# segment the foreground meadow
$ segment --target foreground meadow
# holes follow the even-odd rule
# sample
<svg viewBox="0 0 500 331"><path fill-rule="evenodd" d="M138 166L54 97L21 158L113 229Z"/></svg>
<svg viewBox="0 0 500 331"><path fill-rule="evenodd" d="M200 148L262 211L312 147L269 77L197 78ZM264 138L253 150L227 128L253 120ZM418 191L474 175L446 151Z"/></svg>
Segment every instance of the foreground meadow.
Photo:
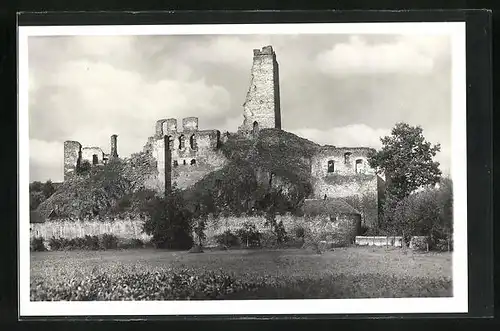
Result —
<svg viewBox="0 0 500 331"><path fill-rule="evenodd" d="M31 252L31 300L190 300L213 299L264 299L325 298L423 297L452 296L451 267L451 253L416 253L393 248L347 247L319 254L299 249L267 250L263 249L249 250L209 251L198 254L150 249L98 251Z"/></svg>

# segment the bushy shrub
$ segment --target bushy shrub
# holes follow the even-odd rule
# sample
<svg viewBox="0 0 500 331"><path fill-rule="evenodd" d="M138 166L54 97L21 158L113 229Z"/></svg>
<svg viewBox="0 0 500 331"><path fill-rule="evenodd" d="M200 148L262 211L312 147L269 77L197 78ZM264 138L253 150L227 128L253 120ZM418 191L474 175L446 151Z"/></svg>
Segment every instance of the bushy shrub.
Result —
<svg viewBox="0 0 500 331"><path fill-rule="evenodd" d="M30 246L30 250L33 251L39 252L41 251L45 251L47 250L44 244L44 238L42 237L35 237L31 239Z"/></svg>
<svg viewBox="0 0 500 331"><path fill-rule="evenodd" d="M117 248L122 249L129 249L142 248L146 246L144 242L140 239L136 238L133 238L129 239L122 239L118 240L117 247Z"/></svg>
<svg viewBox="0 0 500 331"><path fill-rule="evenodd" d="M295 238L300 240L304 240L305 235L306 231L306 230L303 226L299 225L293 229L294 236Z"/></svg>
<svg viewBox="0 0 500 331"><path fill-rule="evenodd" d="M214 236L214 238L217 244L222 247L223 246L230 248L231 247L236 247L240 246L240 241L237 235L236 235L229 230L226 230L224 233Z"/></svg>
<svg viewBox="0 0 500 331"><path fill-rule="evenodd" d="M50 250L56 251L61 250L62 246L62 242L60 238L51 237L49 240L49 246Z"/></svg>
<svg viewBox="0 0 500 331"><path fill-rule="evenodd" d="M260 240L260 244L262 248L276 248L279 246L276 234L274 232L270 231L265 231L261 233Z"/></svg>
<svg viewBox="0 0 500 331"><path fill-rule="evenodd" d="M100 248L98 236L92 236L86 235L84 238L84 246L86 249L93 250L97 250Z"/></svg>
<svg viewBox="0 0 500 331"><path fill-rule="evenodd" d="M118 239L115 235L109 234L102 234L104 235L100 236L98 243L100 249L106 250L107 249L116 249L118 245Z"/></svg>
<svg viewBox="0 0 500 331"><path fill-rule="evenodd" d="M191 248L193 244L192 231L192 222L194 215L189 209L187 203L184 199L180 191L173 189L171 193L167 196L162 198L156 197L150 200L145 208L145 212L150 216L144 224L144 233L152 235L151 242L155 248L180 249L187 249Z"/></svg>
<svg viewBox="0 0 500 331"><path fill-rule="evenodd" d="M51 251L77 250L103 250L121 248L119 249L137 248L141 248L145 247L145 243L140 239L136 238L128 239L120 239L111 234L106 234L99 236L94 236L86 235L85 237L66 239L68 238L59 238L53 237L49 239L48 244Z"/></svg>
<svg viewBox="0 0 500 331"><path fill-rule="evenodd" d="M403 235L406 244L408 244L412 236L429 236L432 244L441 239L450 240L453 230L453 193L451 180L443 177L438 188L428 188L410 195L399 201L392 199L390 196L385 203L384 210L385 216L388 227L387 234L394 235Z"/></svg>
<svg viewBox="0 0 500 331"><path fill-rule="evenodd" d="M437 239L434 243L430 243L432 244L431 249L437 251L444 252L449 251L453 251L453 241L448 239Z"/></svg>
<svg viewBox="0 0 500 331"><path fill-rule="evenodd" d="M254 224L250 222L246 221L248 222L243 223L243 227L237 230L236 234L239 238L241 243L247 247L256 247L260 246L260 239L261 235Z"/></svg>

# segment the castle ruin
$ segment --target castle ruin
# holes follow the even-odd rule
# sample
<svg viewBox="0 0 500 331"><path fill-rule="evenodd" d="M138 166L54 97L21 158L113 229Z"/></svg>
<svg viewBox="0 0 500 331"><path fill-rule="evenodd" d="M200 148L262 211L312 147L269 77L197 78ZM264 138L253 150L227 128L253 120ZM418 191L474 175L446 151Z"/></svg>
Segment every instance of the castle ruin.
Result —
<svg viewBox="0 0 500 331"><path fill-rule="evenodd" d="M179 129L177 119L171 118L157 120L154 132L148 139L143 151L153 157L156 162L159 186L167 193L174 184L179 188L185 188L194 184L210 173L223 167L227 161L220 148L229 133L223 134L217 129L199 130L198 117L187 117L182 119ZM363 147L346 147L322 146L309 161L313 188L311 199L342 198L351 203L356 199L358 205L363 204L363 222L368 226L377 224L379 202L383 195L384 182L367 163L368 154L374 149ZM243 123L238 129L238 133L255 135L263 128L281 129L281 118L279 76L279 68L275 52L271 46L266 46L261 49L254 49L250 84L243 107ZM99 147L84 147L77 141L65 141L64 146L64 180L70 177L81 163L87 161L93 166L105 165L111 158L118 158L117 147L117 135L112 135L111 140L111 153L106 155Z"/></svg>
<svg viewBox="0 0 500 331"><path fill-rule="evenodd" d="M262 47L263 50L253 49L253 63L251 71L251 80L244 104L243 103L244 110L243 114L244 118L243 124L237 129L241 132L252 132L257 133L260 128L274 128L281 129L280 91L279 90L279 68L275 53L271 46Z"/></svg>

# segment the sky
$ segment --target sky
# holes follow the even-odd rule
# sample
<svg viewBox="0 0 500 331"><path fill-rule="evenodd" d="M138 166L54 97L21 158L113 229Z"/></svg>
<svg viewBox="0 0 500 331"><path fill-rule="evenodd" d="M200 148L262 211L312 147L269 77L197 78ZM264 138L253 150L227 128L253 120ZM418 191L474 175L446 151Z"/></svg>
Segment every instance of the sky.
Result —
<svg viewBox="0 0 500 331"><path fill-rule="evenodd" d="M141 151L149 136L153 135L156 119L176 117L180 125L183 117L195 116L199 118L199 128L235 132L243 120L243 103L248 89L254 49L272 44L279 62L282 129L319 143L340 146L381 148L380 137L388 134L397 121L421 126L425 137L434 144L441 143L441 151L436 157L444 174L449 174L451 163L451 45L448 36L362 35L228 35L142 36L58 36L28 37L30 168L30 180L61 182L63 178L63 143L67 140L77 140L84 146L98 146L109 154L111 134L118 134L118 154L123 157Z"/></svg>

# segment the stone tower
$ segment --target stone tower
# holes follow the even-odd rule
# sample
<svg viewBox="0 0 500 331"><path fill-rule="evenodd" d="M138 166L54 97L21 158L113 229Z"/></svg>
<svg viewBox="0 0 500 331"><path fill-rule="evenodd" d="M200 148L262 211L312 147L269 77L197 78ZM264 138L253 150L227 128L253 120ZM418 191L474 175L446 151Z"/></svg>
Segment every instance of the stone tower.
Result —
<svg viewBox="0 0 500 331"><path fill-rule="evenodd" d="M244 119L243 124L238 129L245 132L256 131L262 128L274 128L281 129L280 99L279 82L279 70L275 52L271 46L266 46L261 49L253 49L253 63L251 71L251 83L243 105L244 109Z"/></svg>
<svg viewBox="0 0 500 331"><path fill-rule="evenodd" d="M75 174L78 167L80 163L82 156L82 146L79 142L75 141L64 141L64 179L65 181L71 176Z"/></svg>
<svg viewBox="0 0 500 331"><path fill-rule="evenodd" d="M118 158L117 145L117 135L115 134L114 133L111 137L111 145L110 158Z"/></svg>

